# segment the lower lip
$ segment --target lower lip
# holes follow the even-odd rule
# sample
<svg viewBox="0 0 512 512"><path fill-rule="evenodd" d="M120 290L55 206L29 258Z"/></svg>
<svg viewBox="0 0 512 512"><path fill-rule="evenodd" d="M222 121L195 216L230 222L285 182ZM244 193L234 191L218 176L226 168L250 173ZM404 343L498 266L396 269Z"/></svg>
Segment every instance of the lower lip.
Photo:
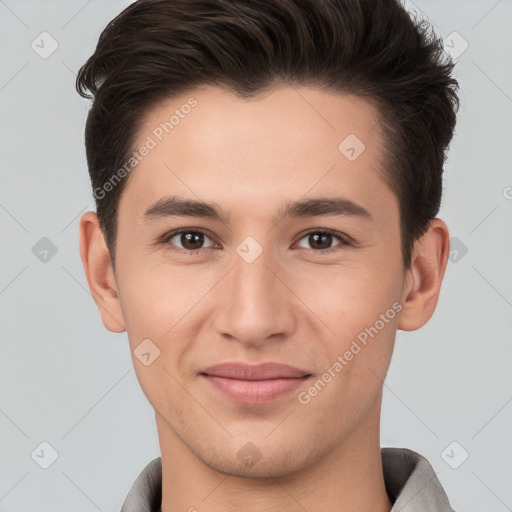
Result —
<svg viewBox="0 0 512 512"><path fill-rule="evenodd" d="M290 393L302 385L310 376L298 378L282 378L263 380L243 380L207 375L202 375L214 388L229 398L237 403L244 404L263 404L271 402L282 396Z"/></svg>

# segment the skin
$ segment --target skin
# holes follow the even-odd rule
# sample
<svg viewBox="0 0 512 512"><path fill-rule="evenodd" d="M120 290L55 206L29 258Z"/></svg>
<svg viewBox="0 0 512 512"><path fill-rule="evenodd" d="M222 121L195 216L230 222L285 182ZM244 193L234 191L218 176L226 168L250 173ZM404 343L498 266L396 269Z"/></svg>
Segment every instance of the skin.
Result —
<svg viewBox="0 0 512 512"><path fill-rule="evenodd" d="M444 221L432 219L428 231L415 243L411 268L402 267L397 199L383 181L381 163L382 136L375 107L361 98L311 88L283 86L254 100L241 99L225 89L207 86L162 103L147 113L135 147L140 147L155 128L193 95L199 105L137 165L120 200L115 273L94 211L83 214L80 224L80 251L88 283L106 328L113 332L127 331L137 378L155 413L163 465L163 510L232 511L389 511L392 505L385 490L381 462L379 430L383 382L389 365L397 329L417 330L430 319L436 307L449 253L449 231ZM207 385L197 374L207 366L227 361L285 363L308 371L314 377L297 390L265 405L238 405ZM369 210L372 219L351 215L324 215L306 218L276 218L279 211L288 201L335 196L345 197ZM306 390L346 352L357 335L376 322L396 302L402 308L307 405L299 402L298 393ZM214 203L230 218L225 221L179 216L143 220L143 214L155 201L169 195ZM159 243L162 236L178 228L202 228L207 234L191 255L183 236ZM340 143L353 132L367 147L353 163L337 149ZM152 364L145 366L132 352L147 337L162 351ZM264 251L250 264L235 251L247 236L253 237ZM354 243L345 246L335 235L315 246L309 234L331 228L350 237ZM261 456L254 465L248 464L236 454L244 447Z"/></svg>

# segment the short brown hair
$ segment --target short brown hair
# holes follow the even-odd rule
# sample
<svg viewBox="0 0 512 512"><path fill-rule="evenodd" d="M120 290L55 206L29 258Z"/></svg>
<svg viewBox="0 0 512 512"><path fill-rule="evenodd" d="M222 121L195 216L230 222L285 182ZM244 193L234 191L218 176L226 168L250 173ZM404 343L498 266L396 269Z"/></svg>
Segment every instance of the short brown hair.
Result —
<svg viewBox="0 0 512 512"><path fill-rule="evenodd" d="M443 168L448 147L454 132L459 101L457 96L458 82L450 75L455 65L444 51L442 40L437 37L426 20L414 21L399 0L138 0L130 5L109 23L101 34L95 52L79 70L76 86L80 95L94 100L88 115L85 132L86 155L93 189L100 189L130 156L144 114L161 101L201 85L216 85L226 87L244 99L286 84L319 87L329 91L359 95L377 106L385 140L384 179L399 203L403 267L410 267L413 242L422 235L438 212L441 204ZM114 264L118 204L128 175L104 197L96 197L97 214Z"/></svg>

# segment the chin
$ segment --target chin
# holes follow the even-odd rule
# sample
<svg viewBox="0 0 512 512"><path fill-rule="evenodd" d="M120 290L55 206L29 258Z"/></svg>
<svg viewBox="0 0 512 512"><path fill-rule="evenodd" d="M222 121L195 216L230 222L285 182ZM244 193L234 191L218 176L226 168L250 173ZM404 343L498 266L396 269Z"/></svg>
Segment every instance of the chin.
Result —
<svg viewBox="0 0 512 512"><path fill-rule="evenodd" d="M301 470L306 465L311 462L314 454L307 454L304 450L298 451L295 449L291 450L287 454L283 449L280 453L270 450L271 456L267 456L256 448L252 443L248 442L237 453L234 458L231 453L209 453L210 457L199 457L205 465L218 472L226 475L243 478L273 479L286 476Z"/></svg>

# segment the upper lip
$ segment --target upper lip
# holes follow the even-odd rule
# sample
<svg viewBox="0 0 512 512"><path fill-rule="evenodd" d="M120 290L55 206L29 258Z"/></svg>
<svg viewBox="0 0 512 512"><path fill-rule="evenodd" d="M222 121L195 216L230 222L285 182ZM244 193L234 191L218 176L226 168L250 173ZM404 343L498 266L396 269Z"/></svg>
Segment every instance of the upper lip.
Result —
<svg viewBox="0 0 512 512"><path fill-rule="evenodd" d="M271 362L256 364L249 364L234 362L229 362L207 367L200 373L213 376L243 380L263 380L283 378L300 378L310 375L308 372L292 366Z"/></svg>

